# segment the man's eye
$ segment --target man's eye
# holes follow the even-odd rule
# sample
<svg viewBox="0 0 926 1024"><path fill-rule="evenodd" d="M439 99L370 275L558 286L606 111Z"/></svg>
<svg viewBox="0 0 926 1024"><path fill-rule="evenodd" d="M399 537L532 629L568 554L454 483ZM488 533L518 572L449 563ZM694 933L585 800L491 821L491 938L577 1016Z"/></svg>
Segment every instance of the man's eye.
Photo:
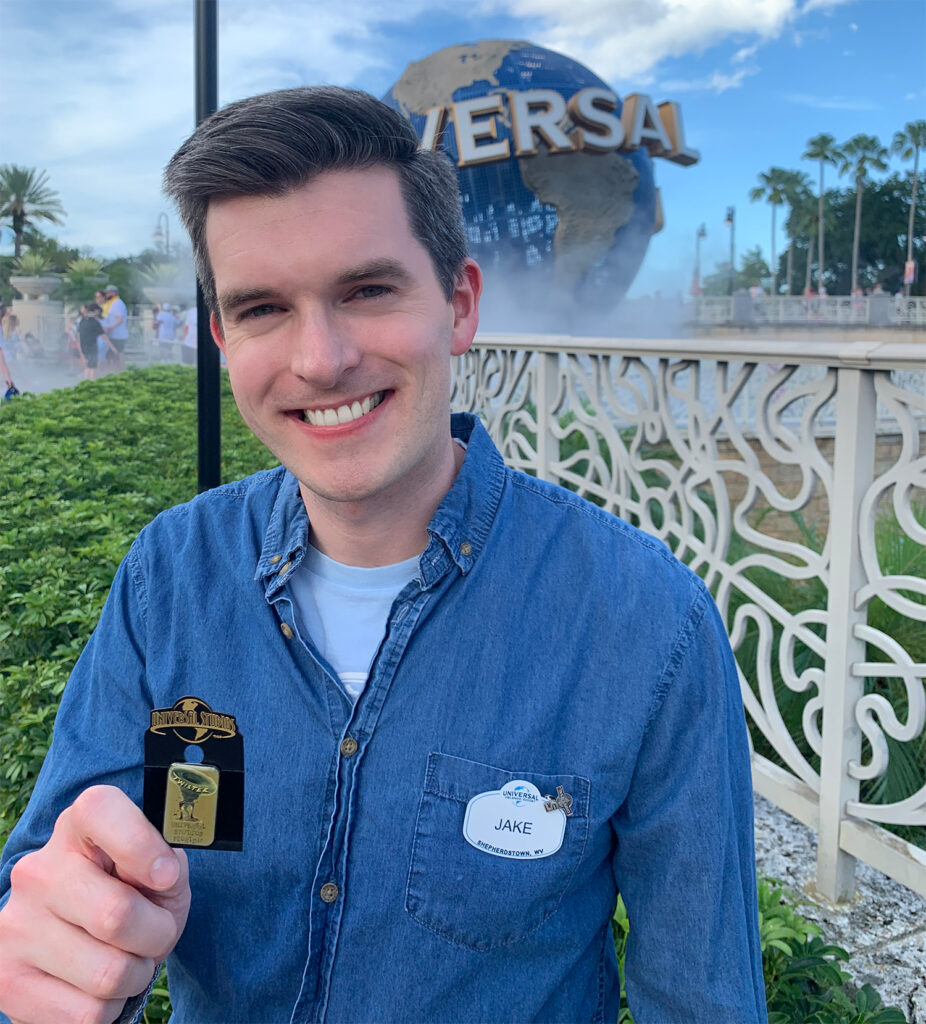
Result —
<svg viewBox="0 0 926 1024"><path fill-rule="evenodd" d="M271 314L277 311L279 307L269 304L262 304L243 310L240 314L240 319L254 319L263 317Z"/></svg>
<svg viewBox="0 0 926 1024"><path fill-rule="evenodd" d="M373 299L390 293L391 289L387 286L377 285L365 285L356 290L353 294L353 297L363 299Z"/></svg>

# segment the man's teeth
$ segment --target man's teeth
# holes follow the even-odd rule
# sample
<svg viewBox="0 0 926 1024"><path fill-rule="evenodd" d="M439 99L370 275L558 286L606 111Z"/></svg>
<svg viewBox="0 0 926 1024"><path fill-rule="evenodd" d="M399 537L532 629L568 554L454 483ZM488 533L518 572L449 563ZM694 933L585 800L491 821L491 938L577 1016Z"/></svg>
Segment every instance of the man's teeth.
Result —
<svg viewBox="0 0 926 1024"><path fill-rule="evenodd" d="M365 397L362 401L354 401L349 405L345 404L340 406L336 409L330 408L316 410L308 409L304 410L304 420L312 425L325 426L332 426L350 422L368 413L383 401L384 392L378 392L373 395Z"/></svg>

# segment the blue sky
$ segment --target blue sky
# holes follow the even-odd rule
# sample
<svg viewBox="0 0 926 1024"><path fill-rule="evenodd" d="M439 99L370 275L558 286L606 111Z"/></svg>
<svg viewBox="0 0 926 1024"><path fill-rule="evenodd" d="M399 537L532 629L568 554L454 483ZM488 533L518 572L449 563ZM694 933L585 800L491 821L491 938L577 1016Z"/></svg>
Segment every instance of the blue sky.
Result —
<svg viewBox="0 0 926 1024"><path fill-rule="evenodd" d="M451 44L487 38L525 39L575 58L607 81L621 95L639 91L681 102L689 144L702 151L701 163L687 168L656 161L667 227L654 239L630 295L689 288L697 226L707 225L701 263L706 273L729 252L729 232L722 222L728 204L737 207L736 252L760 245L768 258L770 225L769 207L748 200L758 174L773 165L804 170L816 182L816 165L800 160L808 138L826 130L842 142L860 132L877 135L885 145L906 122L926 117L926 0L570 0L479 0L470 4L425 0L344 0L326 4L311 0L219 0L219 104L268 89L326 81L384 93L410 62ZM172 243L183 236L177 218L160 193L161 169L193 125L193 0L0 0L0 161L45 169L68 214L65 225L49 230L65 243L90 249L102 258L131 254L150 244L159 212L169 213ZM0 252L10 252L9 231L4 232Z"/></svg>

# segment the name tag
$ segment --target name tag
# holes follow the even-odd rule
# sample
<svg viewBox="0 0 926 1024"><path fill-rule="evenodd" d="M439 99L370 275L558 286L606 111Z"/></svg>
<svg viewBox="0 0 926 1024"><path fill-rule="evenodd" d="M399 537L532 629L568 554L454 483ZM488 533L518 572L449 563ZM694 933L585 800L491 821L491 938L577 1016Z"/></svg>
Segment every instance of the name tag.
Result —
<svg viewBox="0 0 926 1024"><path fill-rule="evenodd" d="M559 807L552 810L545 809L546 800L534 785L524 780L512 780L500 790L481 793L473 797L467 804L463 827L463 836L468 843L481 852L500 857L522 859L540 859L556 853L562 845L566 826L566 813Z"/></svg>

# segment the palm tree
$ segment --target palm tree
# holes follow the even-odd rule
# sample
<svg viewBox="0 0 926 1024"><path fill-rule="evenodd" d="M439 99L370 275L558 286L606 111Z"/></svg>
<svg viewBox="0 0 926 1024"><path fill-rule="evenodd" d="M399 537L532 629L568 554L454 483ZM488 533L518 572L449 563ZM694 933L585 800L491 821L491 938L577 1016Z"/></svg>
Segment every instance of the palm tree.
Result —
<svg viewBox="0 0 926 1024"><path fill-rule="evenodd" d="M817 160L819 164L819 186L817 219L818 227L818 267L817 282L818 292L823 286L824 260L824 218L823 214L824 192L824 167L827 162L837 166L843 157L835 143L835 138L831 135L824 133L809 140L801 159Z"/></svg>
<svg viewBox="0 0 926 1024"><path fill-rule="evenodd" d="M856 208L851 271L851 291L855 292L858 287L858 261L863 187L868 178L868 170L885 171L888 167L887 160L888 152L877 137L863 134L859 134L850 139L841 149L840 174L851 173L855 179L856 189Z"/></svg>
<svg viewBox="0 0 926 1024"><path fill-rule="evenodd" d="M786 267L786 275L787 281L786 294L790 296L792 291L793 244L796 235L795 226L793 222L795 209L805 203L807 198L810 194L810 180L804 172L794 171L785 171L786 175L784 189L787 203L789 207L789 216L786 222L786 228L788 236L788 249Z"/></svg>
<svg viewBox="0 0 926 1024"><path fill-rule="evenodd" d="M58 193L48 186L46 172L11 164L0 166L0 218L10 218L14 237L14 257L20 258L24 231L38 220L46 220L59 225L65 212L59 200Z"/></svg>
<svg viewBox="0 0 926 1024"><path fill-rule="evenodd" d="M909 214L907 240L907 252L906 259L908 263L912 261L913 230L916 204L918 177L918 159L920 149L926 148L926 121L921 120L907 123L903 130L895 133L891 147L891 152L900 155L902 159L907 160L913 158L914 163L911 200ZM905 285L905 295L910 296L911 285L908 281Z"/></svg>
<svg viewBox="0 0 926 1024"><path fill-rule="evenodd" d="M791 179L789 175L793 173L778 167L773 167L767 172L758 174L760 185L752 189L749 194L751 201L767 200L771 206L772 215L771 226L771 257L770 262L772 277L772 295L777 294L777 265L775 257L775 235L776 207L783 205L787 200L787 190Z"/></svg>
<svg viewBox="0 0 926 1024"><path fill-rule="evenodd" d="M808 189L795 197L788 220L789 232L793 238L807 238L807 257L805 270L804 293L809 293L812 286L812 266L814 258L814 248L818 232L818 205L815 197Z"/></svg>

